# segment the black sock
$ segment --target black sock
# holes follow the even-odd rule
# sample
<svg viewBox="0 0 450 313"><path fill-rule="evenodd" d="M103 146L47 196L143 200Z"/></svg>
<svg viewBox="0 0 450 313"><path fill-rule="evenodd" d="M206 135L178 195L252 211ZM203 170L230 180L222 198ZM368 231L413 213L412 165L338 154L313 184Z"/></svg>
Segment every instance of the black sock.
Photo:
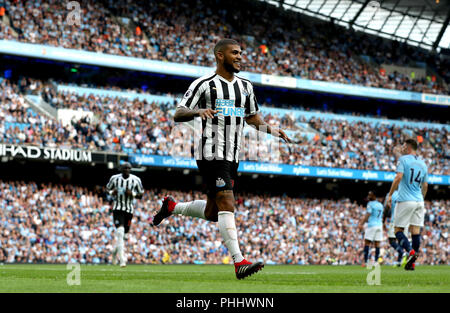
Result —
<svg viewBox="0 0 450 313"><path fill-rule="evenodd" d="M367 263L369 256L369 246L364 246L364 259L365 263Z"/></svg>
<svg viewBox="0 0 450 313"><path fill-rule="evenodd" d="M398 254L398 262L400 263L402 259L403 255L403 248L400 246L399 245L397 250Z"/></svg>
<svg viewBox="0 0 450 313"><path fill-rule="evenodd" d="M397 250L399 246L396 239L390 238L389 239L389 243L393 249L394 248L396 250Z"/></svg>
<svg viewBox="0 0 450 313"><path fill-rule="evenodd" d="M398 253L398 262L401 262L403 254L403 248L398 244L396 239L390 238L389 237L389 242L392 248L393 247Z"/></svg>
<svg viewBox="0 0 450 313"><path fill-rule="evenodd" d="M398 241L399 245L409 253L411 249L411 247L407 237L406 237L402 231L400 231L395 234L395 235Z"/></svg>
<svg viewBox="0 0 450 313"><path fill-rule="evenodd" d="M420 235L413 235L411 236L412 240L412 247L415 251L417 254L419 251L420 243L421 237L420 239Z"/></svg>
<svg viewBox="0 0 450 313"><path fill-rule="evenodd" d="M375 249L375 262L377 262L379 258L380 253L380 249L381 248L377 247Z"/></svg>

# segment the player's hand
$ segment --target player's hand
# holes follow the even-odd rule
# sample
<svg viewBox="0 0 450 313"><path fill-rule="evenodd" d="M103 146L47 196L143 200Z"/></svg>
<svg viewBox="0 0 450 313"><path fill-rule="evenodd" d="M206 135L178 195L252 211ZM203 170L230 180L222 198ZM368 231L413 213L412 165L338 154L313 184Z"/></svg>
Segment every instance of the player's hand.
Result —
<svg viewBox="0 0 450 313"><path fill-rule="evenodd" d="M130 189L126 189L125 194L128 196L132 196L133 194L132 195L132 190Z"/></svg>
<svg viewBox="0 0 450 313"><path fill-rule="evenodd" d="M392 196L388 196L387 203L386 201L386 206L387 208L391 208Z"/></svg>
<svg viewBox="0 0 450 313"><path fill-rule="evenodd" d="M212 119L217 112L218 114L218 110L213 110L209 108L207 109L202 109L198 110L198 113L200 117L204 120L205 119L210 118Z"/></svg>
<svg viewBox="0 0 450 313"><path fill-rule="evenodd" d="M283 130L279 129L278 130L279 134L278 137L279 137L285 141L287 143L292 143L292 141L286 134Z"/></svg>
<svg viewBox="0 0 450 313"><path fill-rule="evenodd" d="M112 196L116 196L117 194L117 189L113 189L113 191L111 193Z"/></svg>

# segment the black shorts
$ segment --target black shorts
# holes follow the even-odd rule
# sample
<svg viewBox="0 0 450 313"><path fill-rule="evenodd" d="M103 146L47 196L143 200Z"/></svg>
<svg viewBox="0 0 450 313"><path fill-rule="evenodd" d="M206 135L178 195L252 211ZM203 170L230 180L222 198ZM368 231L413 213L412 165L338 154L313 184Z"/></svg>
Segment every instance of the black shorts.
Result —
<svg viewBox="0 0 450 313"><path fill-rule="evenodd" d="M130 228L133 216L132 214L124 211L118 210L113 210L113 221L116 228L123 226L126 234L128 232Z"/></svg>
<svg viewBox="0 0 450 313"><path fill-rule="evenodd" d="M221 191L228 190L233 190L237 174L239 163L223 160L197 160L197 165L201 175L203 179L203 182L206 186L206 194L211 198L215 198L217 193Z"/></svg>

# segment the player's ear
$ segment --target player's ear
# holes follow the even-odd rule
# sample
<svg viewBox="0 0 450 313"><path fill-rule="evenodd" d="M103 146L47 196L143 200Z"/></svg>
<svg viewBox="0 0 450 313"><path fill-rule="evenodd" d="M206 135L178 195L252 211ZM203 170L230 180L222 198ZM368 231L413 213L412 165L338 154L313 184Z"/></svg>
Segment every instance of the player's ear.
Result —
<svg viewBox="0 0 450 313"><path fill-rule="evenodd" d="M220 61L221 63L224 59L224 55L223 51L220 51L220 50L216 52L216 59L218 63Z"/></svg>

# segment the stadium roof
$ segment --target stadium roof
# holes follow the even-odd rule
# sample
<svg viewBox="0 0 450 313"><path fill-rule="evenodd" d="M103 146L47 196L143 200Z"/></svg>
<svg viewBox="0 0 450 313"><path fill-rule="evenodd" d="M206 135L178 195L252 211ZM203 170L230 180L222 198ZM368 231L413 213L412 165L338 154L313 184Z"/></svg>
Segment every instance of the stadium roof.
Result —
<svg viewBox="0 0 450 313"><path fill-rule="evenodd" d="M448 27L450 18L450 0L380 0L376 1L366 0L259 0L266 2L305 14L326 20L334 19L337 24L354 27L354 29L396 40L405 41L409 44L427 49L440 48L450 49L450 27Z"/></svg>

